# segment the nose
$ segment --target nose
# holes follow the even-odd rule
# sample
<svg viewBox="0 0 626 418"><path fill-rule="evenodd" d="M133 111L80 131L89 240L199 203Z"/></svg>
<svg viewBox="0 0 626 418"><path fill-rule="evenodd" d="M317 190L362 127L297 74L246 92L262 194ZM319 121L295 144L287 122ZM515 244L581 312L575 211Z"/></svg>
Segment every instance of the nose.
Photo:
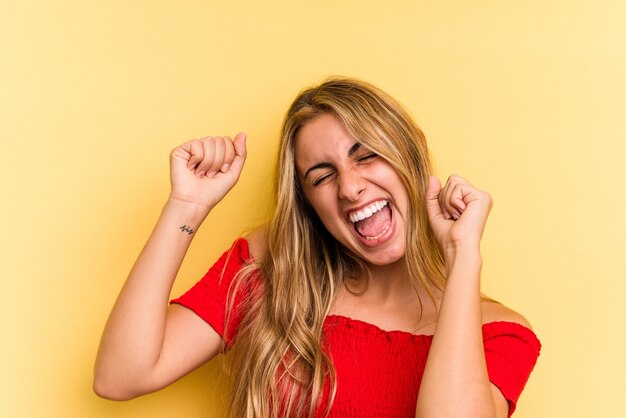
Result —
<svg viewBox="0 0 626 418"><path fill-rule="evenodd" d="M339 175L339 184L338 182L339 190L339 197L346 200L353 201L357 201L366 188L366 182L358 173L353 170L349 170Z"/></svg>

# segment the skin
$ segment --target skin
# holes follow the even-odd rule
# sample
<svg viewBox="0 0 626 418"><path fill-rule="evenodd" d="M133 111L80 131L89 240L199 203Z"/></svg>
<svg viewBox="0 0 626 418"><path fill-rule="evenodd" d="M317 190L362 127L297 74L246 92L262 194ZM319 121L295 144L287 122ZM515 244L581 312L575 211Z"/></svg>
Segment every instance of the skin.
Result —
<svg viewBox="0 0 626 418"><path fill-rule="evenodd" d="M163 388L213 358L224 343L214 329L189 309L177 305L167 306L173 282L196 231L209 213L237 182L246 159L245 134L240 132L233 141L230 137L208 137L186 142L170 153L171 192L155 228L135 263L112 311L103 334L94 370L94 390L101 397L117 400L129 399ZM356 142L335 117L322 115L302 127L296 140L296 166L307 198L334 237L361 256L372 269L373 281L367 292L357 297L347 292L340 292L331 311L378 325L384 329L415 330L415 318L406 313L415 311L417 296L409 286L404 265L404 222L407 206L406 191L396 173L380 158L366 158L368 151L363 147L351 155L347 153ZM491 197L460 177L451 175L444 188L434 176L428 185L426 202L432 227L445 253L448 274L446 288L437 298L437 305L427 309L420 327L422 333L434 334L417 404L417 417L505 417L509 408L500 391L488 381L482 342L482 323L498 320L513 321L531 327L522 316L498 304L480 302L480 240L491 205ZM344 215L345 211L378 198L391 200L396 230L381 246L368 247L359 242ZM258 258L266 249L265 231L261 229L247 237L252 255ZM314 170L305 177L306 170L320 162L329 163L324 170ZM315 187L309 180L329 174Z"/></svg>
<svg viewBox="0 0 626 418"><path fill-rule="evenodd" d="M331 234L339 241L358 255L374 270L404 269L404 236L406 212L408 207L408 196L400 178L387 162L363 146L354 150L359 145L349 134L343 125L332 114L323 114L301 128L295 142L295 152L296 166L305 196ZM346 212L356 210L371 202L384 199L389 201L393 211L393 233L383 244L372 247L365 246L355 233L353 225L346 217ZM310 168L324 164L318 168Z"/></svg>

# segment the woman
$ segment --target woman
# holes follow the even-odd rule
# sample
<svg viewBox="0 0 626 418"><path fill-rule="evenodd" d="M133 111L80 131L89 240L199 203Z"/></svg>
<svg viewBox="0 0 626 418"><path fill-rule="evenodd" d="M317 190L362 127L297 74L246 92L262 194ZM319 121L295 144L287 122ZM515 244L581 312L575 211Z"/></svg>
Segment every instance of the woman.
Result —
<svg viewBox="0 0 626 418"><path fill-rule="evenodd" d="M333 78L298 95L284 121L276 177L275 213L267 226L237 241L190 291L166 306L171 287L193 235L210 211L237 182L246 158L245 134L239 133L232 142L229 137L209 137L184 143L170 155L172 191L157 225L132 270L107 323L96 362L94 388L100 396L111 399L128 399L163 388L223 351L232 353L233 385L229 404L231 416L264 417L274 416L509 417L539 354L540 344L523 316L480 294L480 240L491 206L491 197L459 176L451 176L444 186L432 175L424 136L397 102L375 87L353 79Z"/></svg>

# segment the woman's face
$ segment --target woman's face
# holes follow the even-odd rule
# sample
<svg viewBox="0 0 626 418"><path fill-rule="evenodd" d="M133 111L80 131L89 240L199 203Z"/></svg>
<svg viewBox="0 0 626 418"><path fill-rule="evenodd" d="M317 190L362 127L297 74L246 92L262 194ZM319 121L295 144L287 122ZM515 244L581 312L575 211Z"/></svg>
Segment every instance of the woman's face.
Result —
<svg viewBox="0 0 626 418"><path fill-rule="evenodd" d="M302 126L295 139L295 152L296 168L305 196L329 232L340 242L369 264L379 266L391 264L401 259L405 252L405 233L408 196L401 179L389 163L358 142L347 130L341 121L333 114L325 113Z"/></svg>

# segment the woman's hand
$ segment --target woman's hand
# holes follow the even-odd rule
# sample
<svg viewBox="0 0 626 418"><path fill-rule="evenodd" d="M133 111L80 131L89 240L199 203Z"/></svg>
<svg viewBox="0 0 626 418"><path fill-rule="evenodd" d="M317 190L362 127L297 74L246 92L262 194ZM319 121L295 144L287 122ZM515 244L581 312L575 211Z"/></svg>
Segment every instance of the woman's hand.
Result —
<svg viewBox="0 0 626 418"><path fill-rule="evenodd" d="M246 134L240 131L232 141L230 137L207 137L187 142L174 149L170 155L170 170L171 188L170 199L198 205L210 210L224 197L237 182L243 167L246 157Z"/></svg>
<svg viewBox="0 0 626 418"><path fill-rule="evenodd" d="M439 179L433 176L430 177L426 193L426 205L431 225L439 243L446 253L450 250L454 251L461 248L468 248L478 250L483 231L492 205L492 200L489 194L472 186L468 181L456 175L451 175L442 189Z"/></svg>

